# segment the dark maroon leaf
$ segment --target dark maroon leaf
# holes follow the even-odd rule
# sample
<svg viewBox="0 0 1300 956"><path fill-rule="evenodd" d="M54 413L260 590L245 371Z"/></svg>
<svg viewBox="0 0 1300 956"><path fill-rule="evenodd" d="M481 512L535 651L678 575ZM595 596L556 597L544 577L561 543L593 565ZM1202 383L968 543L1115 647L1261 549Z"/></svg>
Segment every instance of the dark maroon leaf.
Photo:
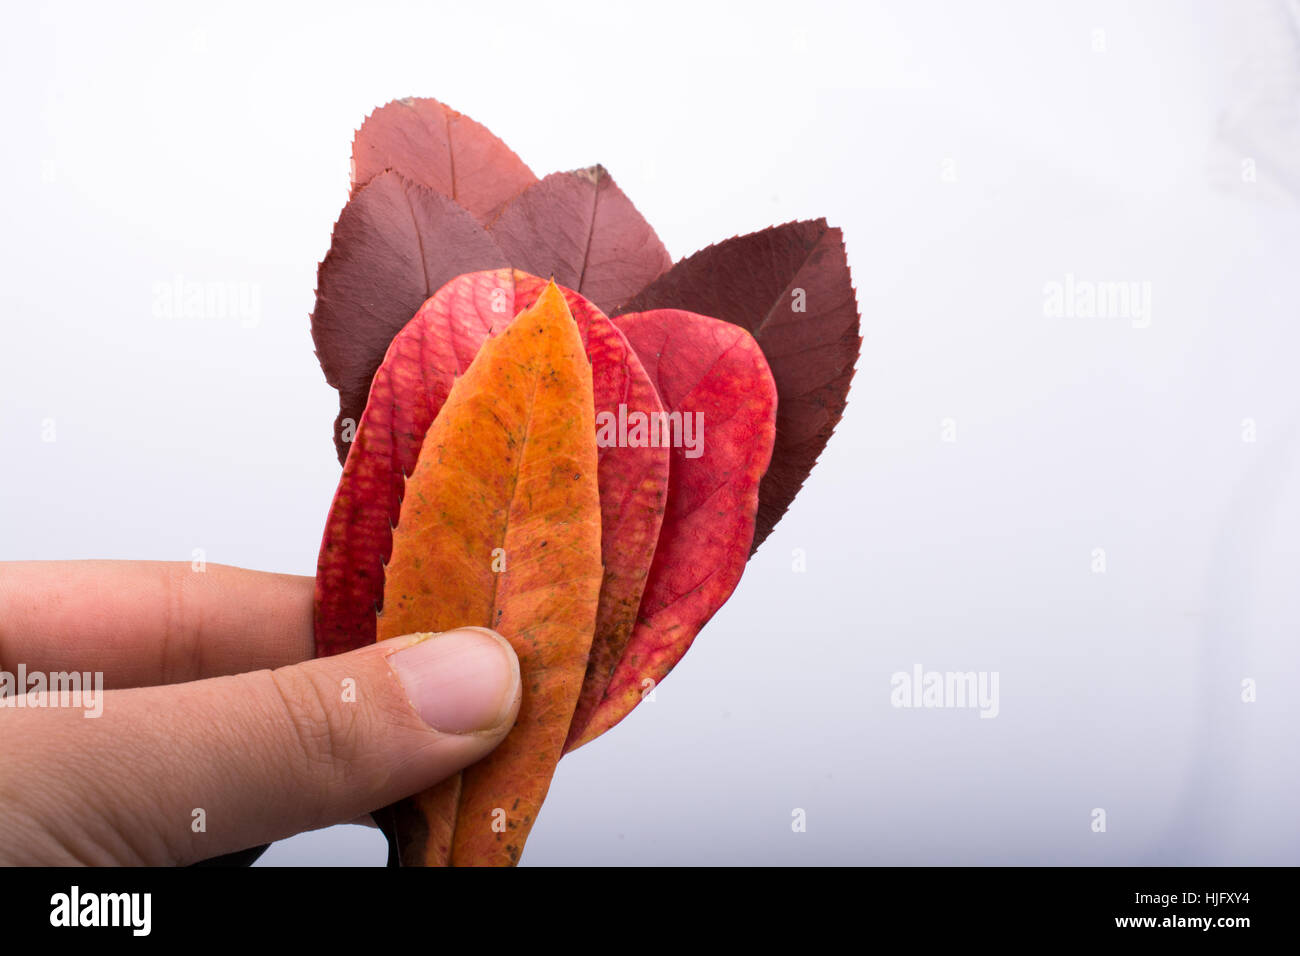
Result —
<svg viewBox="0 0 1300 956"><path fill-rule="evenodd" d="M513 267L545 278L553 277L557 283L577 291L606 312L638 291L669 268L672 261L661 241L602 166L549 175L514 198L488 228Z"/></svg>
<svg viewBox="0 0 1300 956"><path fill-rule="evenodd" d="M319 268L316 305L312 318L312 335L327 381L340 391L340 412L335 424L335 441L340 462L346 459L350 437L366 406L371 380L393 338L432 294L457 275L505 266L507 261L488 234L470 214L450 200L391 171L377 176L348 202L334 228L331 247Z"/></svg>
<svg viewBox="0 0 1300 956"><path fill-rule="evenodd" d="M752 550L756 550L788 508L816 462L843 413L861 343L858 310L840 230L820 219L789 223L717 243L683 260L614 312L634 312L672 307L720 318L747 329L759 343L770 366L778 393L776 441L771 464L760 486L758 516Z"/></svg>
<svg viewBox="0 0 1300 956"><path fill-rule="evenodd" d="M431 98L409 98L393 101L375 110L364 122L354 138L352 170L353 194L386 170L392 169L408 179L457 202L485 225L498 215L504 204L538 180L516 154L481 124Z"/></svg>

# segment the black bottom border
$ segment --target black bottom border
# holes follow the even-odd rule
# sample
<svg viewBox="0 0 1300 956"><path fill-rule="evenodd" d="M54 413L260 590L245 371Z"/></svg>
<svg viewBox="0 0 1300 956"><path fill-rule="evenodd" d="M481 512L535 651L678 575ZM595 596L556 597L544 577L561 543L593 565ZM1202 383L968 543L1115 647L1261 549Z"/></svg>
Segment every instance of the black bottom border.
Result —
<svg viewBox="0 0 1300 956"><path fill-rule="evenodd" d="M30 937L81 936L80 942L144 943L148 940L340 942L354 935L373 944L413 933L432 944L483 933L484 945L541 942L585 937L585 945L610 946L622 933L645 941L752 938L769 943L787 933L808 943L849 933L849 939L891 938L901 932L919 945L950 939L975 941L1134 937L1140 940L1213 940L1220 944L1289 927L1293 868L688 868L569 869L429 870L216 867L182 869L0 869L0 896L6 944ZM111 920L116 908L120 926L72 926L87 919ZM148 894L148 934L143 929L144 897L119 894Z"/></svg>

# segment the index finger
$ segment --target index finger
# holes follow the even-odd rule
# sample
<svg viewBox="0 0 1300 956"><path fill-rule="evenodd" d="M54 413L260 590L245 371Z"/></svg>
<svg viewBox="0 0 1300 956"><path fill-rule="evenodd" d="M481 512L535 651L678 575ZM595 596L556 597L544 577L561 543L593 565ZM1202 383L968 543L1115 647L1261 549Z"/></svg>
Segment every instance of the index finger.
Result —
<svg viewBox="0 0 1300 956"><path fill-rule="evenodd" d="M20 662L30 671L101 671L107 688L119 688L175 683L291 664L313 657L313 578L253 571L212 564L197 572L186 562L87 561L0 562L0 669L13 672Z"/></svg>

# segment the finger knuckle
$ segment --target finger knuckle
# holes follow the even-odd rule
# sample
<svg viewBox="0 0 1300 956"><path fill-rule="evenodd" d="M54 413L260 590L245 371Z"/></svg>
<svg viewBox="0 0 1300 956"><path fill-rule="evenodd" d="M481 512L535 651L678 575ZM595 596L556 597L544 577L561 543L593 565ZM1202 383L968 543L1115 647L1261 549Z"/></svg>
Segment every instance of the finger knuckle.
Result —
<svg viewBox="0 0 1300 956"><path fill-rule="evenodd" d="M361 752L361 727L351 710L337 706L333 688L324 685L310 672L302 668L290 667L269 672L275 695L287 724L291 750L296 752L298 766L305 777L315 780L323 776L331 782L346 780L350 775Z"/></svg>

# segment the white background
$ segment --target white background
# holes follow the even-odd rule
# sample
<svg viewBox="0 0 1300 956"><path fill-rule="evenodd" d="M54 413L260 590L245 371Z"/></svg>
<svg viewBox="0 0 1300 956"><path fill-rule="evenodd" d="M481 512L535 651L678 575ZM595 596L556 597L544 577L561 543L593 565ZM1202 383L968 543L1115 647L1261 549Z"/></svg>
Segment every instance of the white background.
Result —
<svg viewBox="0 0 1300 956"><path fill-rule="evenodd" d="M489 125L539 174L602 162L679 257L720 238L822 214L844 230L863 317L864 346L846 417L805 490L676 672L620 727L562 762L523 863L1297 863L1300 711L1300 411L1296 282L1300 248L1300 18L1284 2L711 4L695 3L616 4L24 4L7 11L0 39L0 172L6 185L0 243L0 558L191 558L309 575L338 471L330 436L337 398L321 377L308 331L316 268L346 194L351 133L371 108L400 95L433 95ZM1000 714L891 708L889 675L915 666L1000 673ZM1151 283L1152 321L1047 317L1043 288L1065 278ZM156 318L154 288L183 281L245 283L260 296L257 317ZM383 863L383 840L373 831L343 826L275 845L263 863ZM1244 678L1258 682L1258 702L1240 702ZM1107 833L1091 831L1093 808L1107 810ZM791 832L793 809L807 811L807 833ZM794 548L806 551L807 573L792 572ZM1094 548L1105 549L1106 573L1092 572Z"/></svg>

